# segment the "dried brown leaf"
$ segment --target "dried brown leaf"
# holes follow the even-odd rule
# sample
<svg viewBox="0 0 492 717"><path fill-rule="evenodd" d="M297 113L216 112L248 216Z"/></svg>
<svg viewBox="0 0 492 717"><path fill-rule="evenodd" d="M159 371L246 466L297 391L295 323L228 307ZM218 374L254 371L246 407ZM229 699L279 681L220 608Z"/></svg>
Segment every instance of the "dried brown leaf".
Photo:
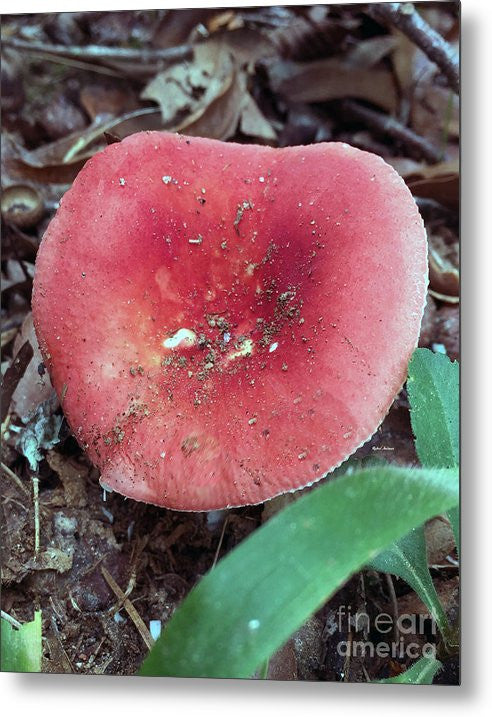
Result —
<svg viewBox="0 0 492 717"><path fill-rule="evenodd" d="M8 413L12 396L30 361L33 355L33 349L29 341L25 341L17 353L12 363L3 376L1 385L2 391L1 422L3 423Z"/></svg>
<svg viewBox="0 0 492 717"><path fill-rule="evenodd" d="M46 455L46 458L50 468L58 474L63 485L65 497L65 504L67 507L84 508L88 505L87 486L87 479L89 471L88 466L79 462L74 458L67 457L53 450L49 450Z"/></svg>
<svg viewBox="0 0 492 717"><path fill-rule="evenodd" d="M219 33L213 36L215 40L220 40L224 48L227 48L238 66L245 66L252 68L258 60L276 54L276 50L271 38L264 33L249 27L244 27L237 29Z"/></svg>
<svg viewBox="0 0 492 717"><path fill-rule="evenodd" d="M460 282L458 270L447 257L433 247L431 242L429 248L429 282L431 289L441 295L459 297Z"/></svg>
<svg viewBox="0 0 492 717"><path fill-rule="evenodd" d="M154 47L165 48L175 46L185 42L189 39L192 32L200 23L206 22L209 17L217 14L217 10L206 8L188 8L186 9L173 9L167 10L161 20L158 22L153 34L152 43Z"/></svg>
<svg viewBox="0 0 492 717"><path fill-rule="evenodd" d="M318 102L349 97L366 100L391 113L395 111L397 104L396 88L391 73L385 70L350 67L335 58L305 63L298 63L280 60L270 64L267 69L272 91L293 102Z"/></svg>
<svg viewBox="0 0 492 717"><path fill-rule="evenodd" d="M43 145L32 151L28 150L17 142L13 136L6 133L2 134L2 160L9 176L35 180L42 182L65 184L71 183L85 162L89 158L106 143L101 141L105 132L117 129L118 135L123 137L136 131L155 129L163 127L157 110L146 107L106 121L93 123L83 131L75 133L49 144Z"/></svg>
<svg viewBox="0 0 492 717"><path fill-rule="evenodd" d="M392 53L397 44L396 38L390 35L382 35L358 42L343 58L344 62L347 66L358 68L371 68L378 64L383 58Z"/></svg>
<svg viewBox="0 0 492 717"><path fill-rule="evenodd" d="M157 75L145 88L141 94L141 99L152 100L160 105L163 125L168 128L187 121L191 123L205 112L208 106L228 90L234 80L234 66L230 54L220 42L212 41L195 46L193 60L175 65Z"/></svg>
<svg viewBox="0 0 492 717"><path fill-rule="evenodd" d="M26 368L12 396L12 410L25 422L30 414L34 411L39 404L52 396L54 391L47 371L41 368L43 362L33 324L32 315L30 312L25 319L14 343L14 354L18 351L25 341L29 341L33 351L32 358ZM53 397L56 409L58 404L57 399Z"/></svg>
<svg viewBox="0 0 492 717"><path fill-rule="evenodd" d="M252 96L246 92L244 96L244 102L241 113L240 122L240 128L243 134L254 138L263 140L266 142L274 142L277 138L276 132L270 123L261 111Z"/></svg>
<svg viewBox="0 0 492 717"><path fill-rule="evenodd" d="M459 205L459 160L451 160L436 164L423 166L417 171L404 176L405 181L415 196L432 199L444 205L453 209L457 209Z"/></svg>
<svg viewBox="0 0 492 717"><path fill-rule="evenodd" d="M455 546L455 541L453 532L451 526L448 521L441 517L437 517L428 522L425 526L425 533L427 550L428 564L432 565L445 563L447 556L453 553Z"/></svg>
<svg viewBox="0 0 492 717"><path fill-rule="evenodd" d="M246 78L243 72L235 71L232 81L223 94L219 96L206 107L172 128L175 132L182 132L192 136L199 136L225 140L234 135L236 131L246 94Z"/></svg>
<svg viewBox="0 0 492 717"><path fill-rule="evenodd" d="M133 95L119 87L111 87L94 84L95 85L85 85L80 92L80 102L93 122L98 118L116 117L133 110L137 109L137 104Z"/></svg>
<svg viewBox="0 0 492 717"><path fill-rule="evenodd" d="M412 128L418 133L436 143L442 143L444 139L456 139L459 135L459 97L449 88L441 87L431 82L424 87L420 86L416 92L412 106L410 119Z"/></svg>

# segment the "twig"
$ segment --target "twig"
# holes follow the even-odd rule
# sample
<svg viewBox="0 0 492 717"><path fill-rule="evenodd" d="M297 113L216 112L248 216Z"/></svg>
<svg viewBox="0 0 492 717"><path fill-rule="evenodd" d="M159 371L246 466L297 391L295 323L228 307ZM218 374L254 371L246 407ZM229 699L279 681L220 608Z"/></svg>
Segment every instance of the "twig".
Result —
<svg viewBox="0 0 492 717"><path fill-rule="evenodd" d="M431 61L435 63L448 80L450 87L459 94L460 81L459 76L459 60L457 54L448 42L425 21L419 14L412 3L389 3L370 4L367 11L375 21L389 22L395 26L417 45L428 57Z"/></svg>
<svg viewBox="0 0 492 717"><path fill-rule="evenodd" d="M7 613L2 610L0 612L2 618L4 619L11 624L14 628L19 629L22 627L22 624L14 618Z"/></svg>
<svg viewBox="0 0 492 717"><path fill-rule="evenodd" d="M217 562L219 554L223 541L226 528L228 521L229 516L226 516L222 529L218 545L216 551L211 569L213 569L215 566Z"/></svg>
<svg viewBox="0 0 492 717"><path fill-rule="evenodd" d="M436 148L428 141L392 117L368 108L352 100L345 100L342 104L342 108L343 112L354 119L362 122L373 131L382 136L388 136L404 145L409 153L418 159L422 158L432 164L439 162L443 159L441 150Z"/></svg>
<svg viewBox="0 0 492 717"><path fill-rule="evenodd" d="M108 76L121 78L123 74L121 70L112 69L103 65L96 64L81 60L76 60L49 52L35 51L34 53L39 59L58 64L63 66L72 67L88 72L91 72Z"/></svg>
<svg viewBox="0 0 492 717"><path fill-rule="evenodd" d="M7 466L2 462L0 464L1 469L4 473L8 477L15 482L15 483L23 493L27 496L29 496L29 491L24 485L21 481L19 477Z"/></svg>
<svg viewBox="0 0 492 717"><path fill-rule="evenodd" d="M347 652L345 656L343 668L343 682L349 682L350 669L350 665L352 649L353 635L351 631L349 631L347 637Z"/></svg>
<svg viewBox="0 0 492 717"><path fill-rule="evenodd" d="M146 48L136 49L132 48L110 47L97 45L77 46L71 46L27 41L11 37L2 38L2 44L6 47L33 53L47 53L82 60L96 60L108 62L117 61L124 61L142 63L166 62L170 63L181 61L190 57L192 53L192 46L187 44L162 49L158 48Z"/></svg>
<svg viewBox="0 0 492 717"><path fill-rule="evenodd" d="M32 475L33 493L34 517L34 553L36 557L39 553L40 541L40 531L39 508L39 479L37 475Z"/></svg>
<svg viewBox="0 0 492 717"><path fill-rule="evenodd" d="M394 624L394 637L395 643L398 643L399 639L398 618L399 616L397 598L391 574L385 573L386 581L390 597L392 607Z"/></svg>
<svg viewBox="0 0 492 717"><path fill-rule="evenodd" d="M111 575L102 564L101 569L102 574L109 586L113 591L115 595L121 602L124 608L136 627L149 650L150 650L154 643L149 631L139 614L132 603L115 581Z"/></svg>

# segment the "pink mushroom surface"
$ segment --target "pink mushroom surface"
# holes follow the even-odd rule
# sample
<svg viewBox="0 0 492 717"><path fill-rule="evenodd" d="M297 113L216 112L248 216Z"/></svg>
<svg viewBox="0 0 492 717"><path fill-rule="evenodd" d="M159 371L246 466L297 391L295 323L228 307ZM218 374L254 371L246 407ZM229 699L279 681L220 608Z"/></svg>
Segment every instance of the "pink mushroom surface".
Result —
<svg viewBox="0 0 492 717"><path fill-rule="evenodd" d="M33 298L34 321L42 353L74 435L101 471L101 483L128 497L179 510L207 510L262 502L276 495L311 484L338 465L374 434L405 379L408 362L418 339L427 286L427 251L424 227L413 198L398 174L378 156L336 142L279 149L153 132L135 134L95 155L83 168L46 231L38 253Z"/></svg>

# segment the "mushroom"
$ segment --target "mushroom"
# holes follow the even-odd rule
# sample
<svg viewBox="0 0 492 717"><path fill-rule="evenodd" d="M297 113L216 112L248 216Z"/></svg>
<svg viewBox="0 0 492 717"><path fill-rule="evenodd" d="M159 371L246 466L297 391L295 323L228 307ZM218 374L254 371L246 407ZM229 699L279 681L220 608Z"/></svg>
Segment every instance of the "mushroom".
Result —
<svg viewBox="0 0 492 717"><path fill-rule="evenodd" d="M109 146L89 160L64 198L42 241L37 259L33 298L34 321L43 356L74 434L101 472L101 484L128 497L178 510L208 510L251 504L312 484L344 461L376 431L405 380L407 364L418 339L427 286L426 234L418 210L402 179L381 158L338 142L278 149L228 143L161 132L138 133Z"/></svg>

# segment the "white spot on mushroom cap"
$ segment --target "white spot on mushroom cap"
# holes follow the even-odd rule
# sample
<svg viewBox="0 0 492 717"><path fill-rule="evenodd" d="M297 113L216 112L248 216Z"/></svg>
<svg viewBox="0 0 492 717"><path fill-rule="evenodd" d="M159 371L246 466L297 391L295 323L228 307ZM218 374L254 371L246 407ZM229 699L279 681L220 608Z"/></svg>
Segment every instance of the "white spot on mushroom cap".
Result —
<svg viewBox="0 0 492 717"><path fill-rule="evenodd" d="M253 351L253 341L250 339L246 339L242 344L239 349L231 353L226 356L226 360L228 361L245 356L251 355Z"/></svg>
<svg viewBox="0 0 492 717"><path fill-rule="evenodd" d="M269 353L271 353L275 351L278 347L278 342L273 342L269 347Z"/></svg>
<svg viewBox="0 0 492 717"><path fill-rule="evenodd" d="M151 635L151 637L155 640L157 640L161 633L161 631L162 625L161 620L150 620L149 623L149 631Z"/></svg>
<svg viewBox="0 0 492 717"><path fill-rule="evenodd" d="M166 348L173 349L183 344L185 346L191 346L195 344L197 339L196 335L192 330L185 328L180 328L174 335L169 337L162 342L162 345Z"/></svg>

